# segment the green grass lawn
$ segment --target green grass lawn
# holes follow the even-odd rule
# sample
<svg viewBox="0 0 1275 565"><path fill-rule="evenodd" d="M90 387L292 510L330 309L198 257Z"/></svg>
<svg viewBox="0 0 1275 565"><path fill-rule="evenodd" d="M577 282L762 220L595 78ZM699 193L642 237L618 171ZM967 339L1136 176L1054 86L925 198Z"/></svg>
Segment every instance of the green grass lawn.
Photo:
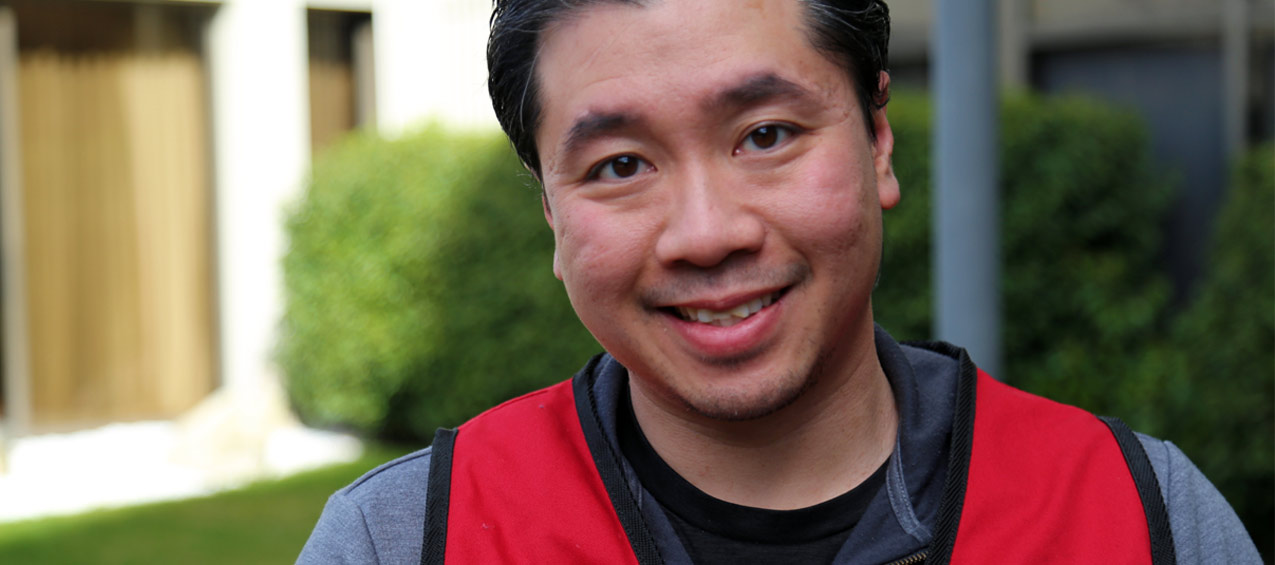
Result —
<svg viewBox="0 0 1275 565"><path fill-rule="evenodd" d="M282 479L254 484L244 488L197 499L94 512L80 515L0 524L0 564L140 564L149 563L214 564L293 563L316 521L328 496L375 466L415 448L369 444L359 461L317 470Z"/></svg>

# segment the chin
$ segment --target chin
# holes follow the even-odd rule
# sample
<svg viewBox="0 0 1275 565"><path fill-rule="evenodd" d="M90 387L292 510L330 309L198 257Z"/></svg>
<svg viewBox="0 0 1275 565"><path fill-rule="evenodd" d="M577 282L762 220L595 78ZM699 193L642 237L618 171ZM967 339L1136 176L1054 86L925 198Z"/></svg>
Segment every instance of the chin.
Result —
<svg viewBox="0 0 1275 565"><path fill-rule="evenodd" d="M730 390L711 390L696 398L682 397L682 401L692 411L706 418L722 421L739 422L755 420L769 416L792 404L810 389L818 379L823 364L821 356L808 371L793 371L768 379L756 386Z"/></svg>

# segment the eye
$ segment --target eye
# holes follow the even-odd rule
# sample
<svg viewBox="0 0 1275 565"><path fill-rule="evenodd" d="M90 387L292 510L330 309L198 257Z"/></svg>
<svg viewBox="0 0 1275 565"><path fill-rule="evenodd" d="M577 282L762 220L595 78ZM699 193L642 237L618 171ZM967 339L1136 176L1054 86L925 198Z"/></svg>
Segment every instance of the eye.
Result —
<svg viewBox="0 0 1275 565"><path fill-rule="evenodd" d="M616 180L625 179L647 171L651 168L650 164L642 158L632 155L622 155L602 161L595 166L588 172L587 180Z"/></svg>
<svg viewBox="0 0 1275 565"><path fill-rule="evenodd" d="M786 142L795 132L791 127L778 124L766 124L756 128L749 132L734 153L738 154L744 151L766 151L779 146Z"/></svg>

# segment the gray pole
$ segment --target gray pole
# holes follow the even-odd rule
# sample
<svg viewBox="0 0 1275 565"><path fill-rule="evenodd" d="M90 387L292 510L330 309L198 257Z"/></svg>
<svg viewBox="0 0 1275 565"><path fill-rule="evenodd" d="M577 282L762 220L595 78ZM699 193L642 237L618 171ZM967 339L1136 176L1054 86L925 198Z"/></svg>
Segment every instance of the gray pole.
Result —
<svg viewBox="0 0 1275 565"><path fill-rule="evenodd" d="M999 201L998 194L998 108L996 59L997 9L994 0L934 0L933 37L931 44L931 72L935 110L933 239L935 304L934 336L965 347L976 364L997 378L1006 378L1001 370Z"/></svg>

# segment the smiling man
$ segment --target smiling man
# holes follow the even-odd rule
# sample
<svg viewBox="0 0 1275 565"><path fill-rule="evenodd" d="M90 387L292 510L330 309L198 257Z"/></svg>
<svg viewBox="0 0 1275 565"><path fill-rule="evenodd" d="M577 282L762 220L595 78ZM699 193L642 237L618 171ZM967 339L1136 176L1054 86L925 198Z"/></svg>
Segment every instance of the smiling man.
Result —
<svg viewBox="0 0 1275 565"><path fill-rule="evenodd" d="M891 164L893 137L887 118L889 10L878 0L497 0L489 46L490 86L496 113L523 161L543 186L544 214L557 243L552 267L580 318L605 349L569 381L506 403L453 430L441 430L432 448L380 467L332 497L299 561L364 563L1087 563L1260 562L1231 508L1176 447L1089 414L1008 388L981 374L961 349L945 344L900 345L874 324L870 300L882 249L882 216L901 199Z"/></svg>

